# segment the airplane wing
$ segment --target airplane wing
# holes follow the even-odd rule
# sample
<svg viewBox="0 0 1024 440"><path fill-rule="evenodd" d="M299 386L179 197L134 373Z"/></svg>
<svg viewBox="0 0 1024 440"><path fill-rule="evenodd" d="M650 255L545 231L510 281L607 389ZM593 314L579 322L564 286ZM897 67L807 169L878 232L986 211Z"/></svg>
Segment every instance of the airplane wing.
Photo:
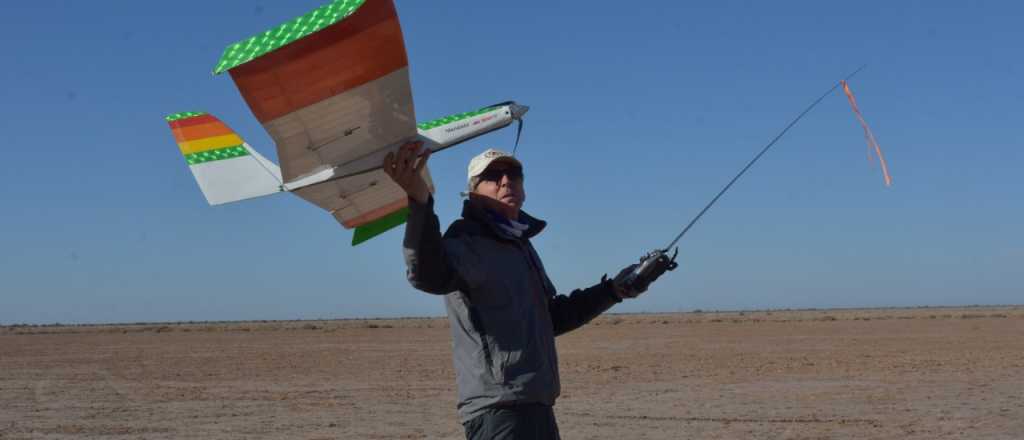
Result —
<svg viewBox="0 0 1024 440"><path fill-rule="evenodd" d="M210 204L225 203L277 192L291 192L331 213L342 226L355 229L353 246L404 222L408 213L406 193L380 169L384 156L411 141L421 142L435 152L520 121L529 108L510 101L416 125L405 46L393 0L337 0L266 31L228 46L214 69L214 74L229 73L248 106L276 144L280 167L266 160L211 115L184 112L167 118L182 151ZM434 192L428 168L422 172Z"/></svg>
<svg viewBox="0 0 1024 440"><path fill-rule="evenodd" d="M346 228L360 227L381 219L406 207L406 194L380 170L364 169L347 176L338 175L335 170L368 157L380 156L418 138L405 47L393 0L336 0L309 13L250 38L228 46L214 72L228 72L255 116L275 142L285 185L302 198L328 211Z"/></svg>

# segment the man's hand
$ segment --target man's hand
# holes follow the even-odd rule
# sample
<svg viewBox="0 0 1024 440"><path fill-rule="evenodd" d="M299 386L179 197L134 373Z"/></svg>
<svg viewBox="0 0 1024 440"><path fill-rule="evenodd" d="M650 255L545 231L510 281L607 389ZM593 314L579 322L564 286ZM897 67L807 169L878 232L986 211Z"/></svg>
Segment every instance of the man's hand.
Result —
<svg viewBox="0 0 1024 440"><path fill-rule="evenodd" d="M649 285L667 271L674 270L678 265L675 260L678 254L678 247L675 253L670 257L665 250L656 250L641 258L640 263L631 265L620 272L612 281L616 293L621 299L634 298L648 289Z"/></svg>
<svg viewBox="0 0 1024 440"><path fill-rule="evenodd" d="M384 159L383 168L390 178L394 181L407 193L409 197L422 204L426 204L429 200L430 192L429 188L421 173L427 162L431 153L429 149L425 150L420 157L419 153L422 147L422 142L413 142L404 145L395 153L388 153Z"/></svg>
<svg viewBox="0 0 1024 440"><path fill-rule="evenodd" d="M621 270L619 274L612 279L612 284L616 294L620 299L633 298L637 297L641 292L637 292L630 288L625 281L628 276L637 268L638 264L633 264Z"/></svg>

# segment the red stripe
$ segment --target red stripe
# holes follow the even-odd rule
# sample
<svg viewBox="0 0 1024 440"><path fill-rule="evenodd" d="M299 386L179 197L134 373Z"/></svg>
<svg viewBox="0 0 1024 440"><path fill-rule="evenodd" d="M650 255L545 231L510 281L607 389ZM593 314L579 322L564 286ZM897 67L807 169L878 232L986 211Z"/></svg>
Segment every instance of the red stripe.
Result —
<svg viewBox="0 0 1024 440"><path fill-rule="evenodd" d="M169 124L172 129L177 128L197 125L210 123L214 122L218 122L218 119L208 114L198 116L170 121Z"/></svg>

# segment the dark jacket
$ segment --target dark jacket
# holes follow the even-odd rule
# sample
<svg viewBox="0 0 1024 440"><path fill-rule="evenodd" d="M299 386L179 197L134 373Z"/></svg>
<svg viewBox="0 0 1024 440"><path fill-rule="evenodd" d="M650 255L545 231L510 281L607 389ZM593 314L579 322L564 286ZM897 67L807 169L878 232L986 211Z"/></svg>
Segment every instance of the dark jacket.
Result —
<svg viewBox="0 0 1024 440"><path fill-rule="evenodd" d="M467 201L463 209L462 218L454 222L442 238L432 198L424 205L411 200L404 241L404 250L408 279L415 288L434 294L444 294L453 340L453 353L459 401L458 408L461 420L465 423L486 408L519 403L537 403L552 405L561 391L554 337L580 327L619 301L609 280L567 295L558 295L530 241L547 224L522 212L520 220L529 226L522 237L514 238L503 232L489 213Z"/></svg>

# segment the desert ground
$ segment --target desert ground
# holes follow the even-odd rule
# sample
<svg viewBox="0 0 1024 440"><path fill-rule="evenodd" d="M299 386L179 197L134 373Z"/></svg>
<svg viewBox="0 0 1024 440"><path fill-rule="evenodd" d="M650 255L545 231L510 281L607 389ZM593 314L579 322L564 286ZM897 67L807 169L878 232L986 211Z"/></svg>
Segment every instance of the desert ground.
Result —
<svg viewBox="0 0 1024 440"><path fill-rule="evenodd" d="M1024 439L1024 307L1000 307L722 312L602 316L583 329L558 338L563 390L555 409L564 439ZM431 319L299 321L64 326L0 326L0 439L124 438L129 439L228 438L375 439L463 438L456 414L454 382L447 320Z"/></svg>

